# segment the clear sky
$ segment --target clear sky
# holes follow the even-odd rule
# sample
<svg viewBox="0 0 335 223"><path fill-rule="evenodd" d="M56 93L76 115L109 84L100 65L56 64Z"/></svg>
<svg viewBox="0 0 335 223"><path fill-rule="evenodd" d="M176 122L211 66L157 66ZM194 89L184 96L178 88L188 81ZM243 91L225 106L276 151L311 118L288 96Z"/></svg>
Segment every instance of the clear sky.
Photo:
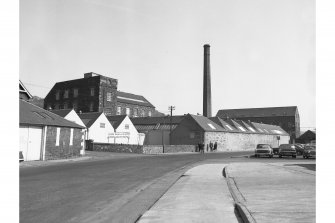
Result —
<svg viewBox="0 0 335 223"><path fill-rule="evenodd" d="M161 112L168 113L168 106L172 105L176 107L175 114L202 113L203 49L204 44L211 44L212 111L214 116L219 109L285 106L298 106L302 127L315 127L315 0L163 0L20 0L20 78L33 95L44 97L56 82L82 78L85 72L94 72L120 80L117 90L143 95Z"/></svg>

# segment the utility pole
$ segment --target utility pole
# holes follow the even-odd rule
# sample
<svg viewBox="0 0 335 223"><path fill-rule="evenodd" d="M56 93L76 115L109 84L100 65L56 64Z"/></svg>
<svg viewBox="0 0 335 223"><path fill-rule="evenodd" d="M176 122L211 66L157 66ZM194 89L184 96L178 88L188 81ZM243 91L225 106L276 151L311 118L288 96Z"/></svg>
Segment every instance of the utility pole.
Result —
<svg viewBox="0 0 335 223"><path fill-rule="evenodd" d="M175 111L175 106L169 106L168 108L170 111L170 145L171 143L171 138L172 124L172 113L174 109Z"/></svg>

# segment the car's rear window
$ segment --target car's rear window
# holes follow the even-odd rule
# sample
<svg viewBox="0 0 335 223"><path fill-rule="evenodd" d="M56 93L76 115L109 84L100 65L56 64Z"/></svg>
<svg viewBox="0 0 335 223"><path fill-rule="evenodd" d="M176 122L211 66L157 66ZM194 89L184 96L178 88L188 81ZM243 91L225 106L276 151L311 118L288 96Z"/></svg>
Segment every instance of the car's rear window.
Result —
<svg viewBox="0 0 335 223"><path fill-rule="evenodd" d="M267 149L271 147L270 146L265 144L258 144L257 147L258 149L263 148Z"/></svg>

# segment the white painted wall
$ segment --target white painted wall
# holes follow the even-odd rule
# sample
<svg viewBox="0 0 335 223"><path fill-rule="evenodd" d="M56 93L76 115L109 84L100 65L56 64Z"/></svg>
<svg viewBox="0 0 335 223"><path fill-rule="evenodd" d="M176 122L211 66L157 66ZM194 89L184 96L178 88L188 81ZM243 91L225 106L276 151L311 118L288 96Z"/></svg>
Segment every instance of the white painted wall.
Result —
<svg viewBox="0 0 335 223"><path fill-rule="evenodd" d="M85 127L85 125L77 114L74 110L71 110L64 118L70 121L75 122L75 123L84 127Z"/></svg>
<svg viewBox="0 0 335 223"><path fill-rule="evenodd" d="M115 138L115 143L120 144L127 144L142 145L144 139L141 139L138 132L135 127L127 115L124 119L115 131L115 132L122 133L129 133L129 142L127 138ZM127 124L129 127L128 129L124 128L126 127ZM112 138L111 137L112 142L111 140L112 144L114 142Z"/></svg>
<svg viewBox="0 0 335 223"><path fill-rule="evenodd" d="M114 132L114 128L113 127L108 120L106 116L102 113L99 117L88 130L88 139L92 139L95 142L105 143L109 143L108 138L108 136L109 134ZM104 123L105 125L104 129L100 127L100 123Z"/></svg>
<svg viewBox="0 0 335 223"><path fill-rule="evenodd" d="M24 126L20 126L19 131L20 129L20 146L19 151L22 151L24 159L24 161L39 160L41 159L42 143L42 136L43 136L41 127Z"/></svg>

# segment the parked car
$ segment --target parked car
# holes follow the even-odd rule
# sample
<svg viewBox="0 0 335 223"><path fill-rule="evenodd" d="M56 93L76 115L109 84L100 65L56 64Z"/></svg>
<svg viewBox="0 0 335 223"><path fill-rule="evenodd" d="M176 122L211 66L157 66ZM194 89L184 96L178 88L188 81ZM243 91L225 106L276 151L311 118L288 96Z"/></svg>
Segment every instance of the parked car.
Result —
<svg viewBox="0 0 335 223"><path fill-rule="evenodd" d="M303 153L303 158L307 159L308 158L316 158L316 146L314 145L306 145Z"/></svg>
<svg viewBox="0 0 335 223"><path fill-rule="evenodd" d="M272 147L268 144L259 144L256 146L255 153L255 157L268 156L266 157L272 158L273 156L273 152Z"/></svg>
<svg viewBox="0 0 335 223"><path fill-rule="evenodd" d="M294 145L298 156L299 155L303 155L304 149L304 145L302 144L297 144L299 143L295 144Z"/></svg>
<svg viewBox="0 0 335 223"><path fill-rule="evenodd" d="M278 152L279 158L282 158L284 156L293 156L291 157L296 158L297 154L295 147L293 144L281 144L279 147L279 154Z"/></svg>

